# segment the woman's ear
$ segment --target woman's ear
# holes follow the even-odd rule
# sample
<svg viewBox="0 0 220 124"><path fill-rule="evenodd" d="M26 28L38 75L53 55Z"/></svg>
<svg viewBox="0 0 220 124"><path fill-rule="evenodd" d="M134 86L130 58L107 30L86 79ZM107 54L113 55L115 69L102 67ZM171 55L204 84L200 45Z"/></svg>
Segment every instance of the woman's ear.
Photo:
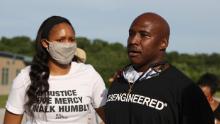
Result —
<svg viewBox="0 0 220 124"><path fill-rule="evenodd" d="M168 41L165 37L164 39L162 39L160 46L160 50L163 51L165 51L168 46Z"/></svg>
<svg viewBox="0 0 220 124"><path fill-rule="evenodd" d="M42 46L47 49L48 47L48 41L45 39L43 39L40 41Z"/></svg>

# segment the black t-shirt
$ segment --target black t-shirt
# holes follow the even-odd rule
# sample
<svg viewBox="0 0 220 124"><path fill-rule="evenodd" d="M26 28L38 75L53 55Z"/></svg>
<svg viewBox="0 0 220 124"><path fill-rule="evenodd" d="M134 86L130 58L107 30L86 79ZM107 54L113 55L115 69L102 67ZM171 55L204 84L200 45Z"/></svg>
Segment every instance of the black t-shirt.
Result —
<svg viewBox="0 0 220 124"><path fill-rule="evenodd" d="M220 121L220 103L216 109L215 108L214 114L215 118Z"/></svg>
<svg viewBox="0 0 220 124"><path fill-rule="evenodd" d="M122 76L113 83L109 90L107 102L105 108L106 124L214 124L214 119L212 111L207 101L199 87L198 87L189 79L183 74L174 67L172 66L160 73L160 75L152 78L139 81L136 81L132 88L132 92L128 95L128 90L129 86L127 81Z"/></svg>

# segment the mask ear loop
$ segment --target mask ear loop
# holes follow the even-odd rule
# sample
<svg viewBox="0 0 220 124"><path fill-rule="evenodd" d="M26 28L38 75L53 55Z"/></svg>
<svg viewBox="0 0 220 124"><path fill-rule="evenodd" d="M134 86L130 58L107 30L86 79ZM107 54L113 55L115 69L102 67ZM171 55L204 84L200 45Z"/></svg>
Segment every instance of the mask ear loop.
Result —
<svg viewBox="0 0 220 124"><path fill-rule="evenodd" d="M46 49L48 52L49 50L50 42L47 40L44 41L49 44L47 45Z"/></svg>

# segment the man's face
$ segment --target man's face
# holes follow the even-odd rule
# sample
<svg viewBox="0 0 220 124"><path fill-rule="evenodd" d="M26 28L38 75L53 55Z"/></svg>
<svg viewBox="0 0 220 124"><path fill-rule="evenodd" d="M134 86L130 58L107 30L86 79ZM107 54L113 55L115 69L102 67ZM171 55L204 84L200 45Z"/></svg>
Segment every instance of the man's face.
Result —
<svg viewBox="0 0 220 124"><path fill-rule="evenodd" d="M141 66L149 64L157 60L160 50L161 39L162 39L160 35L160 26L159 26L155 23L152 21L146 19L140 18L141 19L136 19L132 24L129 30L129 35L127 45L128 52L128 56L132 64L139 66Z"/></svg>
<svg viewBox="0 0 220 124"><path fill-rule="evenodd" d="M209 103L212 102L212 96L210 87L206 86L200 86L200 87L207 99Z"/></svg>

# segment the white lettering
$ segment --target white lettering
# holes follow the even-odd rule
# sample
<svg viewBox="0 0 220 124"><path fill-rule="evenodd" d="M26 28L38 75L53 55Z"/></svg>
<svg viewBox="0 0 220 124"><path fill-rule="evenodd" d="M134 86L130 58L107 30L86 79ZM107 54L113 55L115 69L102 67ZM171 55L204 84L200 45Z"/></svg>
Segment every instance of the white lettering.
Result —
<svg viewBox="0 0 220 124"><path fill-rule="evenodd" d="M162 110L164 107L164 103L160 101L158 101L156 105L155 109L160 110Z"/></svg>
<svg viewBox="0 0 220 124"><path fill-rule="evenodd" d="M157 100L155 99L151 99L151 101L149 105L149 107L155 108L155 107Z"/></svg>
<svg viewBox="0 0 220 124"><path fill-rule="evenodd" d="M124 102L128 102L140 104L148 107L153 108L157 110L163 110L165 106L166 107L168 106L164 104L166 104L166 103L162 101L155 99L140 95L136 94L131 94L122 93L118 94L112 94L108 95L107 102L112 102L117 101Z"/></svg>

